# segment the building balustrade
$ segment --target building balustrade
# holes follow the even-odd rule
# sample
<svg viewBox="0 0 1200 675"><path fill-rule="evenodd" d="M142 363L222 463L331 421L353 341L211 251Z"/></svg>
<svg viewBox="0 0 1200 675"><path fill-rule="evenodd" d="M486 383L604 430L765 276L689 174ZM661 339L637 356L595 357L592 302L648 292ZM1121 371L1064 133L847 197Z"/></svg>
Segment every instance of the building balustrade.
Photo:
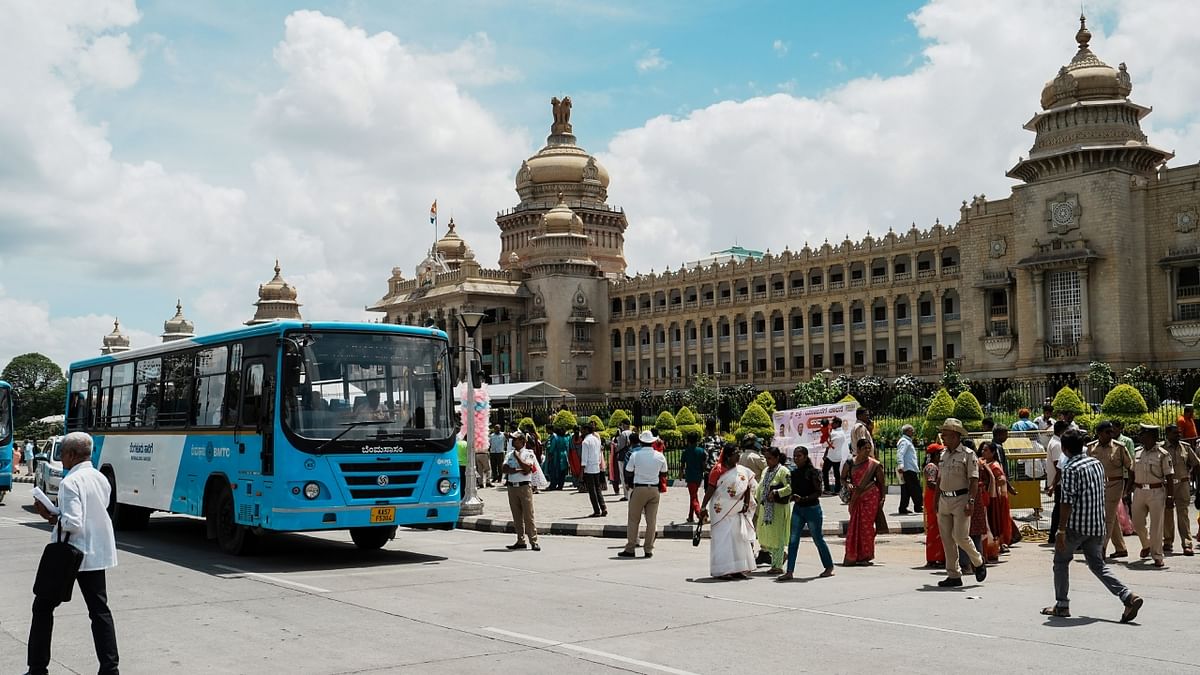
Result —
<svg viewBox="0 0 1200 675"><path fill-rule="evenodd" d="M942 267L942 276L951 276L958 275L960 270L959 265L955 264L953 265L946 265Z"/></svg>
<svg viewBox="0 0 1200 675"><path fill-rule="evenodd" d="M894 274L893 278L894 282L908 281L912 279L912 272L899 272Z"/></svg>
<svg viewBox="0 0 1200 675"><path fill-rule="evenodd" d="M1059 360L1075 358L1079 356L1078 342L1053 343L1046 343L1044 346L1044 355L1047 360Z"/></svg>

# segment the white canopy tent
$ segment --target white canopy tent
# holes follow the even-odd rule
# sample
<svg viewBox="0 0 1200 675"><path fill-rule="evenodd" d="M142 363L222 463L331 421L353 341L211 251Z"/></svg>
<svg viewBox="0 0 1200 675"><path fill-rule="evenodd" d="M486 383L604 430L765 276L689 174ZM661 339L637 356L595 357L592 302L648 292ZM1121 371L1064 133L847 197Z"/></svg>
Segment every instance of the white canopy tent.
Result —
<svg viewBox="0 0 1200 675"><path fill-rule="evenodd" d="M574 401L576 396L565 390L543 381L534 381L502 384L488 385L487 389L490 401L491 407L512 407L525 403L540 403L544 405L549 405L557 402Z"/></svg>

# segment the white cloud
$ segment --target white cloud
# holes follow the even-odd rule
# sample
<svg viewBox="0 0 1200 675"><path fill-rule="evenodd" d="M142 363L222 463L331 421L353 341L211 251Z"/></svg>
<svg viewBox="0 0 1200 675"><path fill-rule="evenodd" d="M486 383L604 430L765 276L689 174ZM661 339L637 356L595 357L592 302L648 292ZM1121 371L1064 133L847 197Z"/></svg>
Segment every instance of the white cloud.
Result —
<svg viewBox="0 0 1200 675"><path fill-rule="evenodd" d="M659 48L652 48L645 51L642 57L635 62L635 66L638 71L643 73L652 71L663 70L669 65L669 61L663 58Z"/></svg>
<svg viewBox="0 0 1200 675"><path fill-rule="evenodd" d="M0 233L6 260L42 260L68 266L79 279L103 279L128 292L95 297L95 314L66 320L41 299L65 292L51 279L67 280L61 273L48 273L44 296L30 288L5 296L0 323L35 326L22 340L0 339L0 361L36 346L64 360L94 354L102 335L111 330L111 314L142 313L147 296L180 296L201 333L234 327L251 316L255 288L270 277L274 258L281 258L285 277L298 287L306 316L341 320L367 317L363 307L383 294L392 265L414 265L433 235L424 216L433 197L457 216L459 230L485 264L495 264L499 248L493 219L496 209L514 201L513 175L532 143L523 131L504 128L462 88L464 82L480 84L517 77L495 56L493 44L482 34L469 37L458 47L442 54L410 48L388 32L372 34L316 12L297 12L288 17L274 56L282 77L278 88L260 95L254 121L265 151L250 166L252 179L236 188L216 185L157 161L116 159L104 125L85 118L74 103L83 86L131 86L138 73L121 54L132 54L122 29L138 19L133 3L96 1L40 12L9 4L0 8L0 126L0 206ZM122 324L134 335L156 335L173 310L165 301L161 318L144 325ZM81 333L71 337L51 335L62 330Z"/></svg>
<svg viewBox="0 0 1200 675"><path fill-rule="evenodd" d="M13 356L31 352L40 352L49 357L65 370L70 362L98 355L103 336L112 331L114 319L112 315L94 314L75 316L53 315L49 304L23 301L9 296L0 285L0 344L4 346L0 360L1 370ZM132 346L143 346L161 341L158 335L123 327L121 331L131 338Z"/></svg>
<svg viewBox="0 0 1200 675"><path fill-rule="evenodd" d="M968 0L935 0L912 16L926 45L922 65L904 76L856 78L813 99L783 93L715 104L680 117L661 116L615 136L602 158L612 176L611 201L625 207L631 222L625 251L632 271L661 270L734 243L777 251L864 235L907 230L911 221L926 229L939 216L943 223L957 220L960 201L980 193L1001 198L1013 183L1003 174L1032 144L1034 135L1020 128L1037 108L1041 87L1074 55L1077 8L1028 0L1016 5L984 5ZM1200 73L1190 55L1200 4L1184 1L1151 3L1127 1L1113 4L1104 22L1111 36L1092 20L1093 51L1113 65L1127 60L1134 82L1133 101L1155 107L1143 124L1153 143L1180 152L1173 164L1194 163L1200 154L1200 120L1192 92L1200 88Z"/></svg>
<svg viewBox="0 0 1200 675"><path fill-rule="evenodd" d="M79 72L86 79L98 87L112 89L124 89L132 86L140 78L140 68L139 57L130 50L131 41L128 34L123 33L116 35L103 35L95 38L79 57Z"/></svg>
<svg viewBox="0 0 1200 675"><path fill-rule="evenodd" d="M776 55L780 57L786 56L790 48L790 43L777 38L772 44L772 48Z"/></svg>

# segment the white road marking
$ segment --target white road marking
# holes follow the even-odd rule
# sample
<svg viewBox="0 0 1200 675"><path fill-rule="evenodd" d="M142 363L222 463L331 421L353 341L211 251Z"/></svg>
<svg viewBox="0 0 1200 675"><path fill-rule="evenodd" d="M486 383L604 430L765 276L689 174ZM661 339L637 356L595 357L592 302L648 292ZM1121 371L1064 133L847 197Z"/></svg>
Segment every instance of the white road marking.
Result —
<svg viewBox="0 0 1200 675"><path fill-rule="evenodd" d="M807 613L862 621L866 622L884 624L980 638L989 639L997 639L997 636L932 626L845 614L814 609L794 607L736 599L706 594L706 598L738 603Z"/></svg>
<svg viewBox="0 0 1200 675"><path fill-rule="evenodd" d="M484 627L483 630L529 642L538 643L552 647L575 651L602 658L647 669L670 673L674 675L696 675L695 673L659 664L639 660L578 645L551 640L505 630L493 627Z"/></svg>
<svg viewBox="0 0 1200 675"><path fill-rule="evenodd" d="M317 593L330 593L333 591L265 574L251 572L223 565L215 565L215 567L239 574L254 579L259 579L273 583L289 585Z"/></svg>
<svg viewBox="0 0 1200 675"><path fill-rule="evenodd" d="M451 561L462 564L473 565L506 570L525 573L539 573L538 571L495 564L458 559L455 559Z"/></svg>
<svg viewBox="0 0 1200 675"><path fill-rule="evenodd" d="M145 547L138 545L132 544L125 542L117 542L117 545L121 547L128 548L136 550L141 550Z"/></svg>

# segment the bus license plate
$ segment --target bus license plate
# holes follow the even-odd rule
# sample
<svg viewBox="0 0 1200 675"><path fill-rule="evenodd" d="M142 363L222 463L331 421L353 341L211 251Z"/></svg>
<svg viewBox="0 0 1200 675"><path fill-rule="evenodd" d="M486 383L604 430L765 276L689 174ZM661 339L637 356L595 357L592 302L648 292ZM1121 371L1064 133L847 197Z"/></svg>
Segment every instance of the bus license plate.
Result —
<svg viewBox="0 0 1200 675"><path fill-rule="evenodd" d="M370 515L370 522L373 524L393 523L395 519L395 507L372 507Z"/></svg>

